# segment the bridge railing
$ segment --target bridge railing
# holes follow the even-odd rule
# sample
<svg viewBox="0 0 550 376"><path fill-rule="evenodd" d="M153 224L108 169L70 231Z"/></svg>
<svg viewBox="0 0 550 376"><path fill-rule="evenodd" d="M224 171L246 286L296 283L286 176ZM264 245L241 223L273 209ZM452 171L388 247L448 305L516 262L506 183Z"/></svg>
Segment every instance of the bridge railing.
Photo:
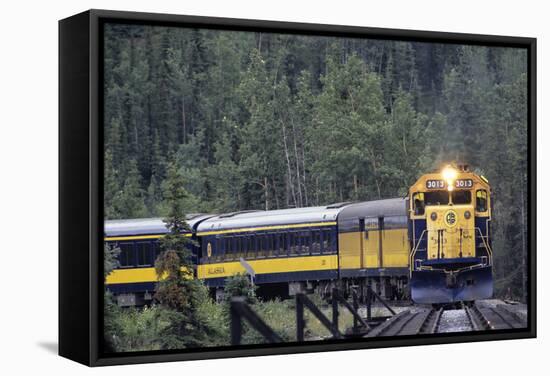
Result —
<svg viewBox="0 0 550 376"><path fill-rule="evenodd" d="M267 342L272 343L279 343L283 341L270 326L266 324L260 316L255 312L251 308L246 302L244 297L235 297L231 299L230 307L231 321L231 341L232 345L240 345L242 340L242 336L243 320L245 320L257 331L264 337Z"/></svg>
<svg viewBox="0 0 550 376"><path fill-rule="evenodd" d="M305 319L305 311L309 310L314 317L328 330L333 338L339 339L344 337L339 327L340 306L342 306L350 312L353 318L353 324L351 331L351 336L360 336L365 334L372 329L369 323L372 319L372 302L378 300L393 316L397 313L377 294L373 291L371 287L367 285L367 300L366 304L367 312L367 319L363 318L359 313L359 300L356 291L352 288L352 303L347 300L339 289L335 288L332 291L332 299L331 303L332 313L331 319L304 293L299 293L295 295L296 331L296 340L299 342L304 341L306 327L307 323ZM283 342L282 338L247 304L244 297L235 297L231 299L230 307L231 319L231 343L234 345L240 345L242 341L243 325L243 321L248 322L251 327L259 333L269 343L278 343Z"/></svg>

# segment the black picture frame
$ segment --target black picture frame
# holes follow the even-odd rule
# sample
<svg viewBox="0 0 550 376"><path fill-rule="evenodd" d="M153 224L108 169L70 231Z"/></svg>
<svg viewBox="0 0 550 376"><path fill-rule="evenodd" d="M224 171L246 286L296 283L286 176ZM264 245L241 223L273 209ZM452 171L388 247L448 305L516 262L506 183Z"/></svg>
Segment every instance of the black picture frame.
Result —
<svg viewBox="0 0 550 376"><path fill-rule="evenodd" d="M297 353L498 340L536 337L536 86L536 38L451 33L268 21L98 10L90 10L59 21L59 312L59 355L89 366L99 366L121 364ZM295 34L351 37L526 48L528 52L528 189L529 195L528 238L528 327L524 329L476 333L460 333L402 338L398 337L363 340L334 340L319 342L240 346L228 348L205 348L190 350L105 354L102 350L103 273L102 252L103 235L102 182L103 177L102 144L102 26L104 22L130 23L246 31L281 32Z"/></svg>

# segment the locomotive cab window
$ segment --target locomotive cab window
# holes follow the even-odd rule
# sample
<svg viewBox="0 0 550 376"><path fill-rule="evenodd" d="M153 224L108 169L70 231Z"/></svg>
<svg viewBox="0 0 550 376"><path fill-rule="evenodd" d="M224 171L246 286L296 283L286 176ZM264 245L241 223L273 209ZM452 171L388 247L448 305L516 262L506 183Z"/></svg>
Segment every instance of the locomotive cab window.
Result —
<svg viewBox="0 0 550 376"><path fill-rule="evenodd" d="M487 191L485 190L477 190L476 195L476 211L481 212L486 212L488 208L488 198Z"/></svg>
<svg viewBox="0 0 550 376"><path fill-rule="evenodd" d="M447 191L434 191L430 192L426 192L424 196L425 196L425 205L430 206L448 205L449 201L449 196Z"/></svg>
<svg viewBox="0 0 550 376"><path fill-rule="evenodd" d="M425 211L425 204L424 193L420 192L413 194L413 204L414 214L417 215L424 215ZM368 238L367 231L365 237ZM363 221L363 227L364 225L364 219Z"/></svg>
<svg viewBox="0 0 550 376"><path fill-rule="evenodd" d="M464 190L460 190L456 191L452 191L452 200L453 204L457 205L461 205L470 204L471 202L471 195L470 191Z"/></svg>

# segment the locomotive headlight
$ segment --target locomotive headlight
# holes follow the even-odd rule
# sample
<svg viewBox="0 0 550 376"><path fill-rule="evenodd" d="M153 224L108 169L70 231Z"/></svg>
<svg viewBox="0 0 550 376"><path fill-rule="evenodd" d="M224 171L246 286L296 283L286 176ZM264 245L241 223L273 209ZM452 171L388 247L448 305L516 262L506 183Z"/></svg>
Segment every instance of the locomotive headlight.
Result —
<svg viewBox="0 0 550 376"><path fill-rule="evenodd" d="M433 212L432 212L430 216L430 217L434 222L437 218L437 213Z"/></svg>
<svg viewBox="0 0 550 376"><path fill-rule="evenodd" d="M470 211L465 211L464 215L465 219L470 219L471 215Z"/></svg>
<svg viewBox="0 0 550 376"><path fill-rule="evenodd" d="M454 189L454 181L456 180L457 176L457 171L449 165L442 170L442 176L445 181L446 181L448 190L451 191Z"/></svg>

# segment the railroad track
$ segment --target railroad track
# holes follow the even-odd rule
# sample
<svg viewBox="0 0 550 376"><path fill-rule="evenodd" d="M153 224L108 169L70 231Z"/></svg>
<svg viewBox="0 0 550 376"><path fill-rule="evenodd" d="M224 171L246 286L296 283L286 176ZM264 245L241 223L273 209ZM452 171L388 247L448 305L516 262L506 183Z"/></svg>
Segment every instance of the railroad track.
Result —
<svg viewBox="0 0 550 376"><path fill-rule="evenodd" d="M500 304L493 307L483 307L477 308L486 322L486 327L493 330L508 329L525 328L527 323L526 318L514 311L506 305Z"/></svg>
<svg viewBox="0 0 550 376"><path fill-rule="evenodd" d="M476 304L468 306L464 306L460 309L429 309L413 312L409 310L399 313L373 329L365 337L375 337L409 335L442 333L521 328L526 326L526 322L523 317L508 308L504 305L498 305L495 307L480 307Z"/></svg>
<svg viewBox="0 0 550 376"><path fill-rule="evenodd" d="M416 312L412 312L408 310L399 313L373 329L365 337L399 336L400 335L413 335L429 333L435 333L438 327L440 318L443 311L442 309L437 310L433 309L431 310L425 310Z"/></svg>

